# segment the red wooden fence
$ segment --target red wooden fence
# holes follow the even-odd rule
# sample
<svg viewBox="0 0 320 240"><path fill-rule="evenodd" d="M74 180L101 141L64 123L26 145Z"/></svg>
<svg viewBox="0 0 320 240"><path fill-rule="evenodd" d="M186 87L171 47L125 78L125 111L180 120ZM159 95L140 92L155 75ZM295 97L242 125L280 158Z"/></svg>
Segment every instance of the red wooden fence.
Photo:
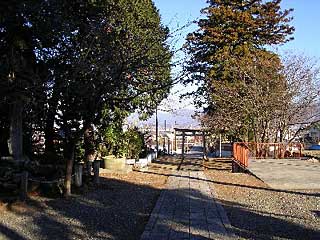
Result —
<svg viewBox="0 0 320 240"><path fill-rule="evenodd" d="M233 146L233 152L234 160L241 166L247 168L248 166L249 150L248 146L244 143L234 143Z"/></svg>
<svg viewBox="0 0 320 240"><path fill-rule="evenodd" d="M249 157L252 159L260 159L273 158L277 159L290 158L302 158L302 144L298 143L266 143L244 142L238 142L233 144L233 156L235 161L241 166L247 168L249 163Z"/></svg>

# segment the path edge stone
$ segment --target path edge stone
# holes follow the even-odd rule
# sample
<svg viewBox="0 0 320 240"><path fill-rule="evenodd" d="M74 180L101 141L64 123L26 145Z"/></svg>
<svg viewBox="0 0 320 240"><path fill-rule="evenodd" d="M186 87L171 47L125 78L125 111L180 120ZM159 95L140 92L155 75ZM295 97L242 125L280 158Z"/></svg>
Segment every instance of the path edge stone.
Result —
<svg viewBox="0 0 320 240"><path fill-rule="evenodd" d="M155 225L159 215L159 212L161 208L163 201L165 195L167 191L167 189L161 189L161 192L151 213L147 223L142 234L140 238L140 240L148 240L150 236L152 230L154 226Z"/></svg>
<svg viewBox="0 0 320 240"><path fill-rule="evenodd" d="M229 219L227 215L225 210L222 205L216 198L217 195L214 189L210 186L210 189L212 197L213 200L216 205L218 213L222 222L222 223L227 231L229 238L233 239L237 239L237 238L233 230L233 228Z"/></svg>

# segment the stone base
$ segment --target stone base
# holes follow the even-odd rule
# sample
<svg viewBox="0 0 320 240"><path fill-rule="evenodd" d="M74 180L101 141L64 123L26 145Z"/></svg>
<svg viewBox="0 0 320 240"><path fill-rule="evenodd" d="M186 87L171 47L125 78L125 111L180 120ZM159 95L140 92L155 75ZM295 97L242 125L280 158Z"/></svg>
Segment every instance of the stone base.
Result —
<svg viewBox="0 0 320 240"><path fill-rule="evenodd" d="M106 169L100 168L99 170L100 174L104 174L108 173L109 174L111 173L124 174L128 173L132 171L132 167L131 165L127 165L122 169L118 170L112 169Z"/></svg>
<svg viewBox="0 0 320 240"><path fill-rule="evenodd" d="M103 158L104 164L104 168L110 170L121 170L125 168L126 164L126 159L124 158L117 158L113 156L108 156Z"/></svg>

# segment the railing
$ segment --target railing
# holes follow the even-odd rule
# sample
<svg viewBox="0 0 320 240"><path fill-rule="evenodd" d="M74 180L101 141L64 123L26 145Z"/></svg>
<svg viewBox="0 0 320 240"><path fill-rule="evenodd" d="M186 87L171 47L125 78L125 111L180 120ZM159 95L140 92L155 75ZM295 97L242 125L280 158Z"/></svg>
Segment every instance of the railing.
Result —
<svg viewBox="0 0 320 240"><path fill-rule="evenodd" d="M249 143L245 143L249 149L249 157L253 159L261 159L272 158L276 159L293 158L301 158L302 156L302 144L300 143L263 143L247 142Z"/></svg>
<svg viewBox="0 0 320 240"><path fill-rule="evenodd" d="M244 142L238 142L233 144L233 156L235 161L241 166L247 168L249 164L249 159L261 159L272 158L276 159L291 158L302 158L302 144L298 143L266 143Z"/></svg>
<svg viewBox="0 0 320 240"><path fill-rule="evenodd" d="M249 149L246 143L234 143L233 146L233 156L235 161L241 166L247 168L248 166L249 153Z"/></svg>

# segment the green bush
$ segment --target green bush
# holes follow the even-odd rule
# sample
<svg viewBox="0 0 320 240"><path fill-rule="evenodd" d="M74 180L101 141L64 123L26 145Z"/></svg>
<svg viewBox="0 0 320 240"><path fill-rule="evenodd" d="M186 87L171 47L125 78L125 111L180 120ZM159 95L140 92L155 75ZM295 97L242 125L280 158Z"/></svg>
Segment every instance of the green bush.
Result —
<svg viewBox="0 0 320 240"><path fill-rule="evenodd" d="M126 158L133 159L138 159L140 154L143 149L144 145L144 135L139 131L137 127L132 127L134 128L129 128L124 134L123 140L124 138L123 145L123 151L126 157Z"/></svg>
<svg viewBox="0 0 320 240"><path fill-rule="evenodd" d="M114 124L110 124L105 130L103 137L104 146L103 149L105 154L108 155L114 155L118 157L119 157L123 154L121 152L122 138L123 134L122 129Z"/></svg>
<svg viewBox="0 0 320 240"><path fill-rule="evenodd" d="M103 141L99 146L99 151L102 156L113 155L117 157L125 157L131 159L138 159L140 154L144 148L144 136L142 132L136 127L130 127L125 131L122 130L122 125L115 123L108 125L104 130L102 137Z"/></svg>

